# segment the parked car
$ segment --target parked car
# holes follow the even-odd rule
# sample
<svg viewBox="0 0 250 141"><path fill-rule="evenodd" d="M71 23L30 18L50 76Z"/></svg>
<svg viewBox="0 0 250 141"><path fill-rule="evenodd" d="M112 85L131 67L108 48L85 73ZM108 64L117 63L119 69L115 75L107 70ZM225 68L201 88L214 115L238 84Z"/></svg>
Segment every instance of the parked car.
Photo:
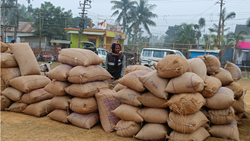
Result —
<svg viewBox="0 0 250 141"><path fill-rule="evenodd" d="M94 43L92 42L86 41L82 41L81 43L84 49L87 49L92 51L96 53L97 55L98 53Z"/></svg>
<svg viewBox="0 0 250 141"><path fill-rule="evenodd" d="M99 57L105 60L104 61L102 64L102 66L105 66L106 57L108 53L108 51L106 49L102 48L97 48L98 54Z"/></svg>
<svg viewBox="0 0 250 141"><path fill-rule="evenodd" d="M177 50L165 49L149 48L144 48L141 53L140 58L140 64L144 66L149 66L147 67L153 68L152 65L154 63L160 62L158 61L160 60L165 56L171 54L176 54L181 56L185 58L186 58L181 52Z"/></svg>

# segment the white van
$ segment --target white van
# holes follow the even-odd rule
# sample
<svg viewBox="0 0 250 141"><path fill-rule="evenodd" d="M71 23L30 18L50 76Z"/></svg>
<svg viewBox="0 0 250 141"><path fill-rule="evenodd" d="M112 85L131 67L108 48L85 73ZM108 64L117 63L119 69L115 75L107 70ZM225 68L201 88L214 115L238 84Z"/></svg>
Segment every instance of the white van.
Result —
<svg viewBox="0 0 250 141"><path fill-rule="evenodd" d="M160 60L165 56L171 54L176 54L181 56L185 58L186 58L181 52L177 50L165 49L149 48L144 48L141 53L140 57L140 61L141 65L145 66L152 67L152 64L155 63L159 62L159 60Z"/></svg>

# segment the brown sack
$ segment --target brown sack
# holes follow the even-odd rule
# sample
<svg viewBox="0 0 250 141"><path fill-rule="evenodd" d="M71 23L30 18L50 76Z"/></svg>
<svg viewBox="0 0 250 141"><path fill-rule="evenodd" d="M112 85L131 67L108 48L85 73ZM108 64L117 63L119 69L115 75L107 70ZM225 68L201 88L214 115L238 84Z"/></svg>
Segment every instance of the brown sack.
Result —
<svg viewBox="0 0 250 141"><path fill-rule="evenodd" d="M172 54L170 55L168 55L163 58L158 62L157 67L155 64L154 67L156 68L158 76L164 78L171 78L179 76L186 72L187 72L190 67L187 61L184 57L178 55Z"/></svg>
<svg viewBox="0 0 250 141"><path fill-rule="evenodd" d="M173 112L184 115L192 114L198 112L200 108L206 104L206 101L203 96L199 93L183 93L181 94L177 94L173 95L167 103L170 109L174 111Z"/></svg>
<svg viewBox="0 0 250 141"><path fill-rule="evenodd" d="M125 88L127 88L127 87L119 83L112 89L115 90L117 92Z"/></svg>
<svg viewBox="0 0 250 141"><path fill-rule="evenodd" d="M63 81L52 80L49 84L45 86L44 90L52 94L60 96L65 95L67 94L64 89L69 86L72 85L68 82L61 82Z"/></svg>
<svg viewBox="0 0 250 141"><path fill-rule="evenodd" d="M210 132L211 136L225 139L230 139L236 141L240 141L239 137L239 133L237 125L236 120L233 120L230 124L224 125L212 125L210 131L209 129L209 134Z"/></svg>
<svg viewBox="0 0 250 141"><path fill-rule="evenodd" d="M143 118L136 112L140 109L139 107L135 107L130 105L124 104L122 104L113 111L111 112L113 113L118 117L124 120L131 121L133 121L138 122L138 123L143 121Z"/></svg>
<svg viewBox="0 0 250 141"><path fill-rule="evenodd" d="M220 68L220 72L217 74L211 76L218 78L221 82L222 84L222 86L226 86L230 84L234 81L230 72L222 68Z"/></svg>
<svg viewBox="0 0 250 141"><path fill-rule="evenodd" d="M106 80L112 78L112 76L108 73L109 72L100 66L96 65L92 65L87 67L81 66L77 66L70 70L69 73L68 81L69 81L76 84L81 84L89 82L97 81L101 81Z"/></svg>
<svg viewBox="0 0 250 141"><path fill-rule="evenodd" d="M109 84L106 82L101 81L98 81L94 82L90 82L83 84L73 84L69 86L66 88L65 89L66 92L71 95L74 96L82 98L86 98L94 96L97 91L97 89L100 89L109 88Z"/></svg>
<svg viewBox="0 0 250 141"><path fill-rule="evenodd" d="M243 93L243 94L240 98L236 100L232 106L234 109L236 113L242 113L246 111L246 103L244 102L244 98L246 91L245 89Z"/></svg>
<svg viewBox="0 0 250 141"><path fill-rule="evenodd" d="M75 97L71 99L70 102L70 109L75 112L77 113L84 114L96 112L98 111L98 107L95 97L85 98L86 99Z"/></svg>
<svg viewBox="0 0 250 141"><path fill-rule="evenodd" d="M67 64L73 66L87 66L85 67L92 65L97 65L103 62L104 60L97 55L92 51L85 49L69 48L67 49L62 49L60 55L58 57L59 61L63 64Z"/></svg>
<svg viewBox="0 0 250 141"><path fill-rule="evenodd" d="M56 109L64 110L68 110L70 106L69 101L71 98L71 96L67 95L63 96L55 96L55 97L51 99L50 106L52 106Z"/></svg>
<svg viewBox="0 0 250 141"><path fill-rule="evenodd" d="M1 88L1 92L5 90L7 87L3 79L1 78L0 77L1 81L1 84L0 82Z"/></svg>
<svg viewBox="0 0 250 141"><path fill-rule="evenodd" d="M151 93L149 92L147 92L141 95L138 95L137 98L141 103L143 105L147 107L156 108L164 108L168 107L167 102L169 101L166 99L162 99L158 97L157 97Z"/></svg>
<svg viewBox="0 0 250 141"><path fill-rule="evenodd" d="M193 114L187 115L183 115L177 114L173 112L172 111L169 115L168 123L169 127L176 131L183 133L191 133L193 132L208 122L208 120L204 114L200 111L197 112Z"/></svg>
<svg viewBox="0 0 250 141"><path fill-rule="evenodd" d="M234 99L234 95L233 91L225 87L221 87L216 93L215 95L211 97L206 99L207 103L206 104L207 107L211 109L218 110L222 109L226 109L233 105L235 101Z"/></svg>
<svg viewBox="0 0 250 141"><path fill-rule="evenodd" d="M138 71L134 71L124 76L117 81L119 83L123 85L139 92L143 92L145 89L145 88L141 82L139 81L139 77L142 76L143 76L149 73L148 71L142 70L136 70Z"/></svg>
<svg viewBox="0 0 250 141"><path fill-rule="evenodd" d="M243 89L240 83L238 82L234 82L229 85L224 87L226 87L230 89L234 92L234 98L237 99L241 97L243 93Z"/></svg>
<svg viewBox="0 0 250 141"><path fill-rule="evenodd" d="M126 68L124 68L124 75L125 75L131 72L138 70L144 70L149 72L154 71L148 67L140 65L131 65Z"/></svg>
<svg viewBox="0 0 250 141"><path fill-rule="evenodd" d="M200 76L202 80L206 80L205 79L207 75L207 71L205 63L199 58L191 58L193 59L189 59L187 60L192 70L192 72Z"/></svg>
<svg viewBox="0 0 250 141"><path fill-rule="evenodd" d="M3 52L6 53L8 53L13 54L13 53L10 49L9 47L7 50L8 51Z"/></svg>
<svg viewBox="0 0 250 141"><path fill-rule="evenodd" d="M18 65L16 61L16 60L12 54L6 53L1 53L0 58L1 56L1 68L13 68L18 67Z"/></svg>
<svg viewBox="0 0 250 141"><path fill-rule="evenodd" d="M50 100L43 100L45 101L41 101L41 102L29 105L23 112L23 113L34 116L39 117L45 116L46 115L55 109L51 106L48 104L52 101Z"/></svg>
<svg viewBox="0 0 250 141"><path fill-rule="evenodd" d="M1 93L13 101L17 101L20 100L23 94L22 92L14 88L10 87L7 88Z"/></svg>
<svg viewBox="0 0 250 141"><path fill-rule="evenodd" d="M26 93L29 92L30 92L37 89L43 88L48 84L52 81L51 80L45 76L39 75L31 75L29 76L23 76L15 78L10 81L10 85L15 88L21 91Z"/></svg>
<svg viewBox="0 0 250 141"><path fill-rule="evenodd" d="M5 96L3 95L1 95L1 111L3 111L7 108L12 104L12 101Z"/></svg>
<svg viewBox="0 0 250 141"><path fill-rule="evenodd" d="M162 124L150 123L146 123L148 124L144 125L137 135L134 137L141 140L154 140L165 139L168 134L170 133L170 129L166 126L168 125Z"/></svg>
<svg viewBox="0 0 250 141"><path fill-rule="evenodd" d="M54 79L60 81L68 81L68 74L69 72L73 67L69 65L63 64L60 65L56 67L52 70L48 72L46 72L46 74L50 79Z"/></svg>
<svg viewBox="0 0 250 141"><path fill-rule="evenodd" d="M200 127L200 128L193 132L194 133L188 134L184 134L176 131L172 131L170 134L169 141L203 141L210 136L210 135L206 129L202 127Z"/></svg>
<svg viewBox="0 0 250 141"><path fill-rule="evenodd" d="M224 68L224 69L228 70L231 74L234 81L236 81L240 79L241 79L242 75L241 69L236 65L228 61L227 62L227 63Z"/></svg>
<svg viewBox="0 0 250 141"><path fill-rule="evenodd" d="M31 75L40 75L40 69L36 58L31 48L28 43L16 43L14 44L9 44L10 48L12 51L20 69L21 74L22 76Z"/></svg>
<svg viewBox="0 0 250 141"><path fill-rule="evenodd" d="M54 97L54 95L49 93L43 89L39 89L35 90L30 92L31 93L24 94L18 102L20 102L28 104L36 103L44 100L50 99Z"/></svg>
<svg viewBox="0 0 250 141"><path fill-rule="evenodd" d="M139 123L138 123L131 121L120 120L116 125L114 128L116 131L117 135L124 137L133 137L139 132L141 128L141 124Z"/></svg>
<svg viewBox="0 0 250 141"><path fill-rule="evenodd" d="M140 82L148 89L151 93L160 98L162 98L166 99L168 95L168 94L169 93L165 92L165 88L166 88L168 83L168 79L161 78L157 75L157 71L154 70L147 74L143 76L139 77Z"/></svg>
<svg viewBox="0 0 250 141"><path fill-rule="evenodd" d="M204 87L204 83L202 79L196 74L191 72L187 72L182 75L171 79L168 84L165 90L166 92L171 93L190 93L202 91Z"/></svg>
<svg viewBox="0 0 250 141"><path fill-rule="evenodd" d="M122 103L128 104L134 106L140 106L141 104L140 102L136 97L141 94L129 88L126 88L118 92L113 94L114 97Z"/></svg>
<svg viewBox="0 0 250 141"><path fill-rule="evenodd" d="M169 110L167 109L150 108L142 108L144 109L140 109L136 112L147 122L154 123L167 123L168 116L169 114Z"/></svg>
<svg viewBox="0 0 250 141"><path fill-rule="evenodd" d="M1 49L1 53L2 53L8 50L9 46L9 45L1 41L0 40L1 46L0 45Z"/></svg>
<svg viewBox="0 0 250 141"><path fill-rule="evenodd" d="M65 110L57 110L59 109L52 111L51 113L47 115L50 119L64 123L68 123L67 116L70 114Z"/></svg>
<svg viewBox="0 0 250 141"><path fill-rule="evenodd" d="M234 118L235 115L234 110L232 107L227 108L229 109L215 110L209 110L208 113L209 119L212 124L227 124L231 123Z"/></svg>
<svg viewBox="0 0 250 141"><path fill-rule="evenodd" d="M212 95L216 95L215 94L222 85L220 80L216 78L211 76L207 76L204 82L205 84L204 89L200 92L204 98L205 97L208 98L214 96Z"/></svg>
<svg viewBox="0 0 250 141"><path fill-rule="evenodd" d="M98 93L95 94L96 99L97 101L99 113L100 114L101 124L105 132L109 133L114 131L113 127L115 126L120 119L114 115L111 111L117 108L120 104L120 102L114 98L112 94L116 92L114 90L106 89L100 89Z"/></svg>
<svg viewBox="0 0 250 141"><path fill-rule="evenodd" d="M77 113L73 112L75 113L71 113L68 117L67 115L67 120L74 125L78 127L85 128L85 129L89 129L95 125L99 120L99 114L97 113L81 114Z"/></svg>
<svg viewBox="0 0 250 141"><path fill-rule="evenodd" d="M207 73L211 75L212 75L216 74L220 72L220 68L221 64L218 58L213 55L207 55L203 56L200 56L196 57L202 59L205 64L207 69Z"/></svg>
<svg viewBox="0 0 250 141"><path fill-rule="evenodd" d="M20 76L21 76L21 74L19 70L19 68L1 68L1 77L4 81L7 87L9 85L9 81Z"/></svg>
<svg viewBox="0 0 250 141"><path fill-rule="evenodd" d="M16 102L14 103L10 106L11 107L4 109L7 111L13 112L22 113L23 110L27 108L25 107L29 106L25 103L22 103Z"/></svg>

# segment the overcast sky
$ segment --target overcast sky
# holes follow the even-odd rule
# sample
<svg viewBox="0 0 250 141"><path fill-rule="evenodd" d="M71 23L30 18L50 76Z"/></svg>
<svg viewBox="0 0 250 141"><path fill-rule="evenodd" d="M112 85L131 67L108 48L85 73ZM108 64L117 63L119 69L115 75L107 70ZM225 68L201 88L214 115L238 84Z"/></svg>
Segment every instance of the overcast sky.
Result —
<svg viewBox="0 0 250 141"><path fill-rule="evenodd" d="M157 25L156 27L150 27L151 31L154 35L164 35L168 27L185 22L188 23L197 23L200 17L204 17L206 20L206 27L204 32L209 33L208 28L212 26L214 23L218 24L219 16L218 17L219 9L219 4L215 4L220 0L148 0L150 4L156 4L157 6L153 12L157 14L158 18L154 19ZM250 18L250 0L224 0L225 2L224 7L226 7L228 13L233 11L236 12L236 18L232 20L227 21L226 24L233 32L236 24L245 24L248 18ZM109 0L92 0L91 4L92 8L88 11L88 15L95 23L100 22L106 19L107 23L114 24L115 22L115 17L111 17L111 15L114 11L111 10L112 5ZM30 2L32 2L33 8L38 7L46 1L50 1L53 5L62 7L68 10L72 10L73 16L74 17L78 16L81 11L79 8L79 0L34 0ZM18 0L19 3L27 5L27 0ZM83 2L83 0L80 1Z"/></svg>

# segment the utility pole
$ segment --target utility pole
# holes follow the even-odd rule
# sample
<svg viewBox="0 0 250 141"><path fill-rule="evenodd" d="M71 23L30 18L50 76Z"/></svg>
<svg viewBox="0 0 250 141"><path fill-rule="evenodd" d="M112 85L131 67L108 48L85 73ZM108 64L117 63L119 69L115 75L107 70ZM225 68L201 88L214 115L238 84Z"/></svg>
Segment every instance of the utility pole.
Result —
<svg viewBox="0 0 250 141"><path fill-rule="evenodd" d="M6 24L5 13L6 9L5 0L3 0L2 6L3 8L3 27L6 28L5 26ZM6 42L6 31L5 34L3 37L3 42ZM3 35L3 34L2 33L2 35Z"/></svg>
<svg viewBox="0 0 250 141"><path fill-rule="evenodd" d="M40 34L39 35L39 53L41 53L41 41L42 35L41 34L42 30L41 26L42 18L42 12L40 11L39 17L40 17L39 30Z"/></svg>
<svg viewBox="0 0 250 141"><path fill-rule="evenodd" d="M220 45L220 39L221 25L221 17L223 2L223 0L221 0L220 5L220 12L219 19L218 30L216 43L216 47L219 47Z"/></svg>
<svg viewBox="0 0 250 141"><path fill-rule="evenodd" d="M84 30L84 15L88 13L85 13L85 9L90 9L91 7L90 3L91 5L91 0L84 0L84 3L82 4L83 3L79 3L80 6L83 5L82 10L82 13L79 14L82 14L81 19L80 27L79 34L78 48L80 48L81 44L81 40L82 34ZM90 7L87 8L84 6L88 5Z"/></svg>
<svg viewBox="0 0 250 141"><path fill-rule="evenodd" d="M17 3L18 5L17 1L19 0L16 0L16 8L15 6L16 10L15 13L16 11L15 17L16 15L15 22L14 35L14 39L16 42L17 38L17 32L19 24L19 17L18 12L18 8Z"/></svg>

